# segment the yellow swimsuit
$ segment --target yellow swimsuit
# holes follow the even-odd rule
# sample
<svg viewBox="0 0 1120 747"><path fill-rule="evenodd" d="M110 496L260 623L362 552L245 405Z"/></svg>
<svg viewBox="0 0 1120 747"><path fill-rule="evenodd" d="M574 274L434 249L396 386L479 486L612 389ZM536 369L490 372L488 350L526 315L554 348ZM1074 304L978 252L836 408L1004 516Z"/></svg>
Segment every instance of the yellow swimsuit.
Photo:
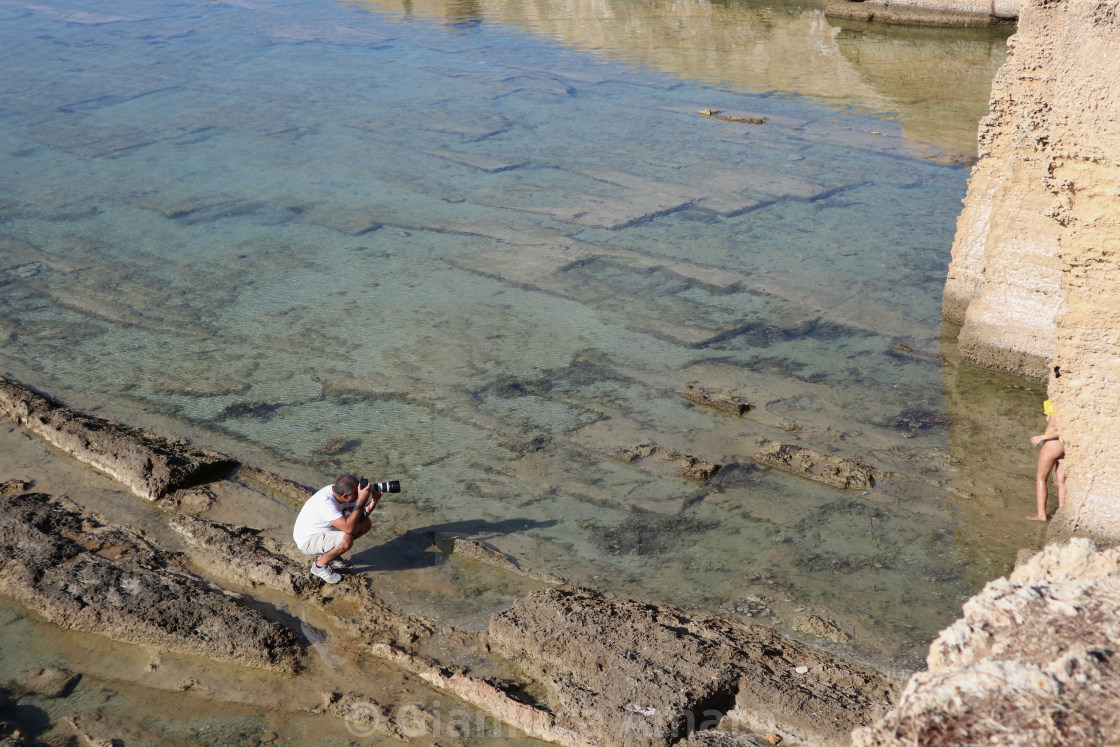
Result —
<svg viewBox="0 0 1120 747"><path fill-rule="evenodd" d="M1054 407L1052 399L1046 399L1043 403L1044 414L1048 416L1054 416Z"/></svg>

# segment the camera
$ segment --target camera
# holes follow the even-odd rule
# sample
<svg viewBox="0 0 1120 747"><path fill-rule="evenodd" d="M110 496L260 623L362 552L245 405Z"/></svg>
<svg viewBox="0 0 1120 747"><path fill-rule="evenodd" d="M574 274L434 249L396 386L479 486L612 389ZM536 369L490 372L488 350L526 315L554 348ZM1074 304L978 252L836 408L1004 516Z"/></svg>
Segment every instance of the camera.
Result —
<svg viewBox="0 0 1120 747"><path fill-rule="evenodd" d="M401 490L399 480L393 480L377 483L371 483L364 477L359 480L359 488L364 488L368 486L375 492L380 493L399 493Z"/></svg>

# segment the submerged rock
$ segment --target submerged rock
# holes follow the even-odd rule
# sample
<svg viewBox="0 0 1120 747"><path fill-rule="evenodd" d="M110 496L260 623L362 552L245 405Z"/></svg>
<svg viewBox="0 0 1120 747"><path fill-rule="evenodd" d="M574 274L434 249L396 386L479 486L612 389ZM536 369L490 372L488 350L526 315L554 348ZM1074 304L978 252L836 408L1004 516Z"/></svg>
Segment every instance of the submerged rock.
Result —
<svg viewBox="0 0 1120 747"><path fill-rule="evenodd" d="M288 629L218 592L178 565L176 557L152 546L140 533L126 527L105 525L71 501L40 494L0 497L0 591L58 626L97 633L122 642L142 644L270 670L293 672L298 668L302 651Z"/></svg>
<svg viewBox="0 0 1120 747"><path fill-rule="evenodd" d="M868 489L874 486L875 480L882 479L890 475L889 471L876 469L854 458L825 454L797 445L773 441L767 444L753 456L761 464L842 489Z"/></svg>
<svg viewBox="0 0 1120 747"><path fill-rule="evenodd" d="M931 747L943 745L1001 744L1027 747L1059 745L1102 746L1120 743L1120 655L1115 644L1120 638L1120 549L1101 551L1089 540L1077 539L1064 546L1050 546L1006 577L993 581L963 606L964 617L943 631L930 647L928 670L914 675L906 686L898 706L874 726L855 730L852 747Z"/></svg>
<svg viewBox="0 0 1120 747"><path fill-rule="evenodd" d="M700 390L694 388L690 385L684 390L678 392L679 396L693 403L707 407L732 416L741 418L752 408L749 404L729 395L722 397L714 397Z"/></svg>
<svg viewBox="0 0 1120 747"><path fill-rule="evenodd" d="M565 584L567 579L549 573L523 568L516 559L481 541L463 537L447 532L425 532L425 536L431 539L434 546L441 552L448 555L453 554L469 558L496 568L550 584Z"/></svg>
<svg viewBox="0 0 1120 747"><path fill-rule="evenodd" d="M21 427L58 449L120 481L138 496L155 501L174 491L223 478L237 466L237 460L213 451L192 447L182 441L174 441L74 410L12 381L0 377L0 412Z"/></svg>
<svg viewBox="0 0 1120 747"><path fill-rule="evenodd" d="M708 479L718 471L723 465L702 460L692 456L674 450L659 446L651 442L646 442L633 447L616 449L612 452L612 456L624 462L631 463L653 455L661 456L664 461L673 463L677 466L678 474L686 479L699 480Z"/></svg>
<svg viewBox="0 0 1120 747"><path fill-rule="evenodd" d="M536 592L490 620L491 641L533 673L549 691L557 723L601 745L668 745L696 730L709 729L724 721L749 724L753 730L780 732L814 744L845 745L852 727L870 722L889 707L896 688L892 680L868 667L850 663L781 636L771 629L716 617L693 617L676 608L602 597L593 591L548 589Z"/></svg>
<svg viewBox="0 0 1120 747"><path fill-rule="evenodd" d="M838 643L850 643L852 639L848 634L838 627L834 621L812 614L796 616L793 621L793 626L795 630L831 640Z"/></svg>
<svg viewBox="0 0 1120 747"><path fill-rule="evenodd" d="M57 668L39 668L27 674L22 683L25 689L47 698L56 698L65 696L80 678L80 674Z"/></svg>

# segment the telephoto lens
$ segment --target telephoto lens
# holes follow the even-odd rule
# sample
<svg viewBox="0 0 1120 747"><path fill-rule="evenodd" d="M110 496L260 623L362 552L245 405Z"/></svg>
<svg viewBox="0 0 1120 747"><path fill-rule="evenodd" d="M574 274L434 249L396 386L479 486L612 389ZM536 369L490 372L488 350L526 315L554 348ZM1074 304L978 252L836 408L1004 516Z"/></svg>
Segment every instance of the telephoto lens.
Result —
<svg viewBox="0 0 1120 747"><path fill-rule="evenodd" d="M374 492L383 493L399 493L401 490L399 480L393 480L377 483L370 483L363 477L359 482L359 486L364 488L367 484Z"/></svg>

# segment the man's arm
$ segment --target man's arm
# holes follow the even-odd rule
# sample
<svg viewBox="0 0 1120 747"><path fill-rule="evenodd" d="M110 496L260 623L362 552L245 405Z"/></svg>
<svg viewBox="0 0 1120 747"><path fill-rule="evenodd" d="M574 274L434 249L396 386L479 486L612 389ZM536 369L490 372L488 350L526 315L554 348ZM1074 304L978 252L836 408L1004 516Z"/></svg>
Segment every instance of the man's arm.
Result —
<svg viewBox="0 0 1120 747"><path fill-rule="evenodd" d="M339 518L329 522L336 528L347 533L354 533L375 506L383 494L375 492L369 486L358 489L358 497L354 508L348 516Z"/></svg>

